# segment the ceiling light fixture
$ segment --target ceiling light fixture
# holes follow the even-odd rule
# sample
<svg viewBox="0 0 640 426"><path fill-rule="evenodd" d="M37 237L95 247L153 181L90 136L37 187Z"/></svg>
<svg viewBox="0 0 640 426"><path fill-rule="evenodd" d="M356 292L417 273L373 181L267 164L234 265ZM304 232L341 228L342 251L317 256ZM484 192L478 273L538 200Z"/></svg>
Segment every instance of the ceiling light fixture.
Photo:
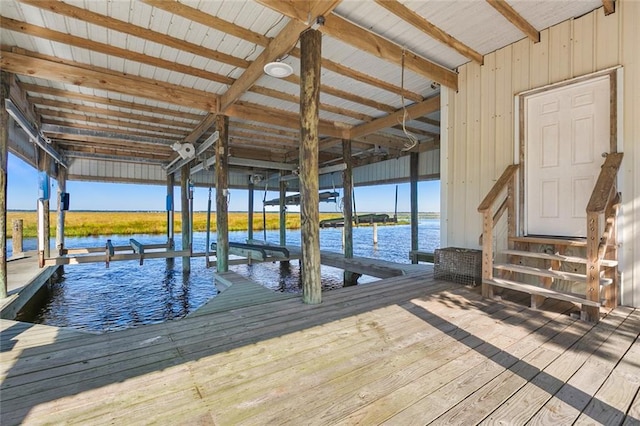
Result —
<svg viewBox="0 0 640 426"><path fill-rule="evenodd" d="M293 68L288 64L283 62L277 61L272 62L268 63L264 66L264 72L268 75L277 78L284 78L290 76L293 72Z"/></svg>

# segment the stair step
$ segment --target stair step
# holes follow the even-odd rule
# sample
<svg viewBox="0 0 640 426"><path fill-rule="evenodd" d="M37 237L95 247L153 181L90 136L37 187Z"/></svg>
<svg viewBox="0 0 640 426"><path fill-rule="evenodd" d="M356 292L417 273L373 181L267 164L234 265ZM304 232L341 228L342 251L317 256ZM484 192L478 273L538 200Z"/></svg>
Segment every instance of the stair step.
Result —
<svg viewBox="0 0 640 426"><path fill-rule="evenodd" d="M541 237L531 236L525 236L523 237L511 237L508 239L512 242L518 242L534 244L560 245L564 246L581 247L586 247L586 238L558 238L539 236Z"/></svg>
<svg viewBox="0 0 640 426"><path fill-rule="evenodd" d="M483 280L483 283L491 285L523 292L534 295L566 301L588 306L600 307L602 305L598 302L592 301L576 295L560 292L542 287L540 287L533 285L499 278L495 278L491 280Z"/></svg>
<svg viewBox="0 0 640 426"><path fill-rule="evenodd" d="M516 256L529 257L543 259L574 263L587 264L587 259L585 258L572 256L568 256L557 254L552 254L541 252L534 252L515 250L505 250L501 252L504 254ZM604 259L600 262L602 266L610 267L614 267L618 265L618 261L613 260Z"/></svg>
<svg viewBox="0 0 640 426"><path fill-rule="evenodd" d="M494 269L504 270L538 276L571 281L576 282L586 283L587 279L586 275L562 271L551 270L512 264L494 264ZM600 278L600 285L608 285L614 281L609 278Z"/></svg>

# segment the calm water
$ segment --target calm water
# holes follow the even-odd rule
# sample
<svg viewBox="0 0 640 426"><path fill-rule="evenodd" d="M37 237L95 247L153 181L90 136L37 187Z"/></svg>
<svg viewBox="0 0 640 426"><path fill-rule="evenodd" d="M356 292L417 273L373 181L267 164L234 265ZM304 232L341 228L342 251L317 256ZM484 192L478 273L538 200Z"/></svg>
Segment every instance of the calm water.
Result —
<svg viewBox="0 0 640 426"><path fill-rule="evenodd" d="M122 262L111 262L108 269L101 263L66 266L61 277L49 286L49 294L42 308L20 319L49 325L70 327L92 332L105 332L183 317L216 296L217 292L213 284L213 269L206 269L204 257L191 259L191 274L182 274L181 258L177 258L172 265L163 259L146 260L141 267L136 261ZM373 227L354 228L354 255L388 260L401 263L409 263L408 254L410 248L411 234L409 225L378 226L378 247L373 247ZM288 267L279 263L270 263L232 266L229 268L275 291L288 292L301 292L299 261L292 261ZM432 251L439 245L439 220L422 220L419 224L419 245L421 250ZM323 250L342 252L342 229L320 229L320 243ZM342 286L342 270L322 266L323 289L328 290ZM146 244L165 242L165 236L157 235L111 236L114 245L128 245L130 237ZM67 238L65 242L68 248L105 246L107 237L92 237L88 238ZM205 233L194 233L194 251L205 251ZM287 235L287 244L300 245L300 231L288 230ZM230 232L230 241L243 242L248 238L246 232ZM267 242L279 243L279 231L267 231ZM35 239L24 239L24 250L36 250ZM358 282L363 283L374 281L373 277L363 276ZM263 239L263 232L254 233L254 238ZM211 234L211 241L215 241L215 234ZM11 256L10 242L8 250Z"/></svg>

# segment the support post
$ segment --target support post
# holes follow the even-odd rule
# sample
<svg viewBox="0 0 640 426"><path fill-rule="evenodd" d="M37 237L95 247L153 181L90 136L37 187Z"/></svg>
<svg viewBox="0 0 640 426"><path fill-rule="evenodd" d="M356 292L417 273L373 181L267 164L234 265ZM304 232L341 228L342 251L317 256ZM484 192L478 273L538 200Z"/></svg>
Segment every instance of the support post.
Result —
<svg viewBox="0 0 640 426"><path fill-rule="evenodd" d="M206 267L209 268L210 266L209 262L210 250L210 240L211 218L212 194L212 188L209 186L208 197L207 207L206 226L205 252L206 263Z"/></svg>
<svg viewBox="0 0 640 426"><path fill-rule="evenodd" d="M8 143L9 116L5 106L5 99L8 99L10 95L10 74L0 70L0 227L2 231L0 234L0 298L6 298L8 293L7 270L6 258L7 260L6 234L7 206L7 183Z"/></svg>
<svg viewBox="0 0 640 426"><path fill-rule="evenodd" d="M587 279L586 288L586 296L588 300L600 303L600 260L598 255L600 240L599 236L600 228L600 218L599 213L587 212L587 238L586 255L587 259L586 270ZM581 318L586 321L594 323L599 322L600 312L599 307L586 306L582 306Z"/></svg>
<svg viewBox="0 0 640 426"><path fill-rule="evenodd" d="M410 205L411 211L410 215L411 219L411 251L416 251L419 249L418 245L418 192L417 188L418 180L419 153L410 153Z"/></svg>
<svg viewBox="0 0 640 426"><path fill-rule="evenodd" d="M248 187L248 240L253 240L254 236L253 235L254 231L253 227L254 209L254 186L255 186L253 182L250 177Z"/></svg>
<svg viewBox="0 0 640 426"><path fill-rule="evenodd" d="M345 258L349 259L353 258L353 200L352 196L353 192L353 181L352 176L353 164L351 140L342 139L343 160L346 166L343 172L343 213L344 217L343 240L344 254ZM357 280L360 275L349 271L344 271L344 286L350 286L357 285Z"/></svg>
<svg viewBox="0 0 640 426"><path fill-rule="evenodd" d="M216 256L217 262L216 267L218 272L224 272L228 271L229 244L228 225L228 154L228 129L229 121L227 116L219 114L216 118L216 129L219 133L219 137L216 143L215 156L216 202L216 224L217 230L216 234L217 250Z"/></svg>
<svg viewBox="0 0 640 426"><path fill-rule="evenodd" d="M20 255L23 251L23 219L14 219L12 225L12 250L13 256Z"/></svg>
<svg viewBox="0 0 640 426"><path fill-rule="evenodd" d="M189 205L188 182L190 175L190 165L186 164L181 169L181 223L182 250L190 250L190 218ZM190 256L182 256L182 268L183 272L190 272Z"/></svg>
<svg viewBox="0 0 640 426"><path fill-rule="evenodd" d="M64 203L63 197L66 197L66 189L67 169L59 165L57 173L58 188L57 193L57 216L56 239L56 246L59 256L62 256L64 252L64 238L65 216L66 212L63 205Z"/></svg>
<svg viewBox="0 0 640 426"><path fill-rule="evenodd" d="M286 181L279 181L279 186L279 234L280 246L286 246L286 205L285 201L286 195ZM283 176L282 172L280 176Z"/></svg>
<svg viewBox="0 0 640 426"><path fill-rule="evenodd" d="M300 150L301 240L302 255L301 260L301 272L303 291L303 302L309 304L317 304L322 302L321 283L321 267L319 233L319 178L318 174L319 148L318 138L320 73L321 69L321 32L309 28L300 35L301 57L300 102L301 137Z"/></svg>
<svg viewBox="0 0 640 426"><path fill-rule="evenodd" d="M39 197L37 203L38 227L38 250L39 268L44 267L45 259L50 257L50 227L49 223L50 219L49 206L49 179L48 175L49 161L48 155L42 150L37 148L38 156L39 184Z"/></svg>
<svg viewBox="0 0 640 426"><path fill-rule="evenodd" d="M378 246L378 223L374 222L373 225L373 246L376 247Z"/></svg>
<svg viewBox="0 0 640 426"><path fill-rule="evenodd" d="M171 250L175 248L175 244L174 239L175 238L174 221L175 208L174 197L175 174L171 173L167 175L167 191L166 200L167 222L167 248Z"/></svg>

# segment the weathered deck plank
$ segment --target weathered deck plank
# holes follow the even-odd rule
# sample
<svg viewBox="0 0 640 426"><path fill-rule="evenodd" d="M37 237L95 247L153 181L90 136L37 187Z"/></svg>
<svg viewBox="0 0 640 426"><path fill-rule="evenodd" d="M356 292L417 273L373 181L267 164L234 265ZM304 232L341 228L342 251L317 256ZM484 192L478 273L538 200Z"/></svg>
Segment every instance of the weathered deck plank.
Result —
<svg viewBox="0 0 640 426"><path fill-rule="evenodd" d="M7 331L8 339L22 339L22 347L2 352L2 407L1 424L36 423L133 424L151 423L280 424L330 424L427 422L475 423L502 409L528 413L522 418L531 419L554 395L538 396L538 389L578 387L591 399L584 405L587 422L604 407L616 407L618 418L627 406L630 421L637 418L637 385L633 382L618 394L620 380L640 374L637 358L637 323L638 312L620 307L594 327L561 314L567 304L551 301L543 313L513 302L481 299L477 292L449 283L433 281L431 277L407 275L325 293L321 305L303 305L298 297L262 301L252 305L227 305L228 310L205 312L185 319L102 335L55 339L55 331L0 323L0 329ZM599 361L613 365L598 383L571 382L571 377ZM237 296L250 298L251 289L238 284ZM627 342L627 354L614 351L620 342ZM623 394L623 402L613 400ZM38 335L45 340L38 346Z"/></svg>
<svg viewBox="0 0 640 426"><path fill-rule="evenodd" d="M522 424L530 420L551 397L557 393L561 388L596 350L604 342L611 336L628 315L629 311L619 310L609 315L591 329L569 350L565 351L542 371L538 374L489 416L486 420L487 424L493 424L504 421Z"/></svg>

